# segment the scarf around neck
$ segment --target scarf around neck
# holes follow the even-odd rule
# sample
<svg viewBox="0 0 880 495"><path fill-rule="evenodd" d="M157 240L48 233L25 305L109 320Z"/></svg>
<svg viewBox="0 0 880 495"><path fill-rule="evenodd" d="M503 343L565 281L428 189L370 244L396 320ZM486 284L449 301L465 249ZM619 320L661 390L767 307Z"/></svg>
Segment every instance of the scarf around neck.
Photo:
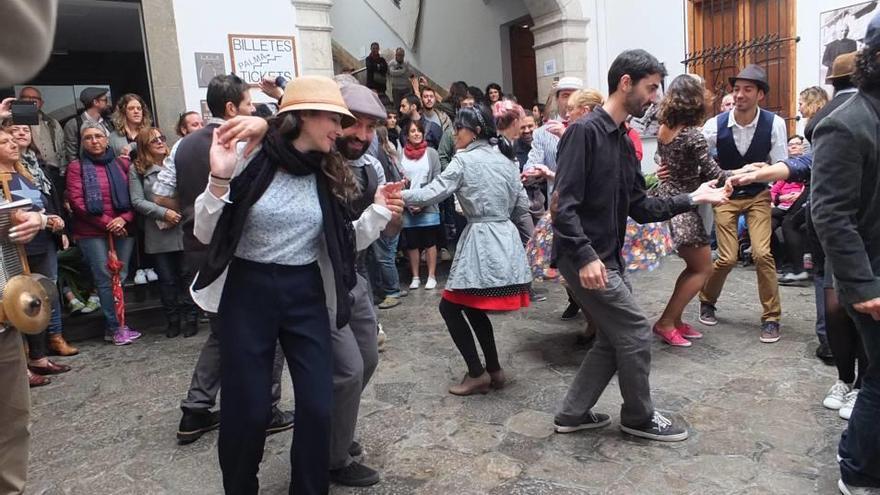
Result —
<svg viewBox="0 0 880 495"><path fill-rule="evenodd" d="M103 167L106 173L110 191L112 207L116 212L125 212L131 210L131 203L127 178L112 149L108 148L101 157L92 157L86 153L82 153L81 165L82 171L82 179L86 210L92 215L101 216L104 210L102 194L97 174L97 166Z"/></svg>
<svg viewBox="0 0 880 495"><path fill-rule="evenodd" d="M40 165L39 160L34 152L30 150L28 150L21 155L21 160L27 170L34 179L34 183L41 191L44 195L51 196L52 184L48 178Z"/></svg>
<svg viewBox="0 0 880 495"><path fill-rule="evenodd" d="M404 148L404 153L407 158L411 160L418 160L422 158L426 151L427 147L427 141L423 139L419 144L415 145L407 141L407 142Z"/></svg>
<svg viewBox="0 0 880 495"><path fill-rule="evenodd" d="M242 234L250 208L256 203L269 186L279 170L298 176L315 174L323 221L323 231L328 253L333 269L337 304L336 323L339 328L347 324L350 317L349 293L356 283L355 266L355 239L351 218L345 205L332 193L329 181L322 169L325 154L318 152L301 153L274 128L270 128L265 138L261 149L240 175L234 178L230 185L229 203L225 206L216 226L205 260L193 285L195 291L207 287L221 275L233 258Z"/></svg>

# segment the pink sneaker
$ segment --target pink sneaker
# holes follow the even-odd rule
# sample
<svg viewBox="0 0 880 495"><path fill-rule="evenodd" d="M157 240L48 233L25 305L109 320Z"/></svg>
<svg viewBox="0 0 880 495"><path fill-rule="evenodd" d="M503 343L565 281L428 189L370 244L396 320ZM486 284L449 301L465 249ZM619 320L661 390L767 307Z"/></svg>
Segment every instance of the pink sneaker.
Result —
<svg viewBox="0 0 880 495"><path fill-rule="evenodd" d="M657 335L666 343L671 346L682 347L690 347L692 344L680 334L678 329L674 329L666 332L659 330L656 325L653 328L653 332Z"/></svg>
<svg viewBox="0 0 880 495"><path fill-rule="evenodd" d="M121 330L126 333L125 334L129 339L129 340L133 341L139 339L142 335L141 333L127 326L123 326Z"/></svg>
<svg viewBox="0 0 880 495"><path fill-rule="evenodd" d="M699 339L703 338L703 334L687 323L683 323L682 326L676 328L681 336L687 339Z"/></svg>
<svg viewBox="0 0 880 495"><path fill-rule="evenodd" d="M124 329L118 329L114 334L112 340L113 345L118 346L130 345L133 341Z"/></svg>

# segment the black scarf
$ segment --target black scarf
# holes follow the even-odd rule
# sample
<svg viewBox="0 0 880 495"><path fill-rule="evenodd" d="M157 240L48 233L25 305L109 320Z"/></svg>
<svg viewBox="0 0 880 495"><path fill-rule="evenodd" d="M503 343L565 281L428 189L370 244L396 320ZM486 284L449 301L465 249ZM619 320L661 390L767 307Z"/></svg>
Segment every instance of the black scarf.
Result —
<svg viewBox="0 0 880 495"><path fill-rule="evenodd" d="M278 169L299 176L314 174L317 180L318 195L323 217L323 229L329 257L333 268L337 304L336 325L340 328L349 322L350 313L349 293L356 284L355 267L355 240L351 218L342 202L332 193L328 179L322 170L323 154L318 152L300 153L272 127L264 139L262 148L239 176L232 180L230 187L230 200L232 204L226 205L219 219L208 250L206 259L193 286L195 290L203 289L219 277L234 257L249 211L270 185Z"/></svg>

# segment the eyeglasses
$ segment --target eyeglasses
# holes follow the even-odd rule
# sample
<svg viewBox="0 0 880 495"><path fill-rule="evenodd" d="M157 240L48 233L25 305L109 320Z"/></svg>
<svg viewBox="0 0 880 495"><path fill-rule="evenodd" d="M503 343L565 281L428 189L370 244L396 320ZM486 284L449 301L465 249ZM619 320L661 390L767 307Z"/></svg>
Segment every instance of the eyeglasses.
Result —
<svg viewBox="0 0 880 495"><path fill-rule="evenodd" d="M166 143L167 139L164 135L160 135L148 141L151 144L162 144Z"/></svg>
<svg viewBox="0 0 880 495"><path fill-rule="evenodd" d="M107 137L102 134L94 134L90 135L87 135L82 137L83 142L84 141L98 141L102 140L106 138Z"/></svg>

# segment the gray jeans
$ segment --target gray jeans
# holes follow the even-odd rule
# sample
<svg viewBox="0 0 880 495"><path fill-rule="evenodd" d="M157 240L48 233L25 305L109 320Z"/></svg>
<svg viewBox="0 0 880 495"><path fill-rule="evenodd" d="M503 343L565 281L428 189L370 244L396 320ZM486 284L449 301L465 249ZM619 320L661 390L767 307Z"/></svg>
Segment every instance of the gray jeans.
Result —
<svg viewBox="0 0 880 495"><path fill-rule="evenodd" d="M631 288L625 274L613 269L607 270L608 282L605 289L595 290L584 289L579 280L578 269L571 260L562 256L558 262L558 268L568 284L572 295L597 326L597 334L594 344L585 357L572 382L556 418L560 423L576 425L595 404L616 372L623 401L620 416L621 424L633 427L640 426L650 420L654 411L650 393L649 376L651 360L652 327L634 300Z"/></svg>
<svg viewBox="0 0 880 495"><path fill-rule="evenodd" d="M210 321L210 333L203 347L192 375L191 384L186 397L181 403L181 409L185 412L205 413L214 407L220 387L220 344L217 330L219 321L217 315L209 315ZM280 346L276 344L276 351L273 365L271 394L273 406L277 406L281 398L281 378L285 358Z"/></svg>
<svg viewBox="0 0 880 495"><path fill-rule="evenodd" d="M378 352L377 341L378 325L368 281L358 274L357 284L351 292L353 300L349 324L340 329L332 325L331 336L334 368L333 379L334 404L333 408L330 453L330 469L340 469L349 465L352 461L348 451L354 439L362 391L367 385L378 364ZM331 322L335 320L335 315L331 315Z"/></svg>

